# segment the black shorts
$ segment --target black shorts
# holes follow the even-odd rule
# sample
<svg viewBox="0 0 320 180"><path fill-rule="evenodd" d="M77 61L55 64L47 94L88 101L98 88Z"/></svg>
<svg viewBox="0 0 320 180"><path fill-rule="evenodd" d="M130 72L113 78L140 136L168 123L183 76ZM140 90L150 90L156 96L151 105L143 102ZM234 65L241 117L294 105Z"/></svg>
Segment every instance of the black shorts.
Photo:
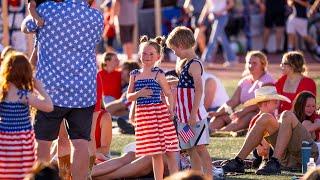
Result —
<svg viewBox="0 0 320 180"><path fill-rule="evenodd" d="M285 25L286 20L285 16L285 12L280 11L278 12L272 12L266 13L264 19L265 17L264 22L264 26L268 28L271 28L275 26L276 27L284 27Z"/></svg>
<svg viewBox="0 0 320 180"><path fill-rule="evenodd" d="M133 35L134 25L120 25L119 29L120 33L120 39L122 44L126 43L133 42Z"/></svg>
<svg viewBox="0 0 320 180"><path fill-rule="evenodd" d="M65 119L67 124L66 126L68 134L70 139L84 139L90 141L90 136L92 120L93 110L94 112L94 106L83 108L70 108L54 106L54 111L49 113L43 112L38 110L35 117L34 129L36 138L38 140L52 141L57 139L59 133L60 127L61 122Z"/></svg>
<svg viewBox="0 0 320 180"><path fill-rule="evenodd" d="M107 38L106 42L104 43L108 46L113 46L114 37L110 38Z"/></svg>

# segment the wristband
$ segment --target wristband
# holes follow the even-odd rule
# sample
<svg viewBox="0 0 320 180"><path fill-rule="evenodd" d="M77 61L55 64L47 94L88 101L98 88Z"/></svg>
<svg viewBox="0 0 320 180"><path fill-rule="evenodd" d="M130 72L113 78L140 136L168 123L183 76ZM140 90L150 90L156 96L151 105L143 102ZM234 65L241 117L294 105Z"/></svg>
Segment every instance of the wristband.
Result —
<svg viewBox="0 0 320 180"><path fill-rule="evenodd" d="M225 103L222 105L224 108L226 113L230 115L233 113L233 109L228 105Z"/></svg>

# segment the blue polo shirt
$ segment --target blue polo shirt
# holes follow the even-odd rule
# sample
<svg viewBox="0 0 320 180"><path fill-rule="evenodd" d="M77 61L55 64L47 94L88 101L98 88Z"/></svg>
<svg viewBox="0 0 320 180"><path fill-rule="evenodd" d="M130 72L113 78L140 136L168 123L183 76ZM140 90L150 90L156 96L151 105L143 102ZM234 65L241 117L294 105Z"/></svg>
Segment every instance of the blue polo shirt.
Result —
<svg viewBox="0 0 320 180"><path fill-rule="evenodd" d="M29 32L37 32L38 50L38 57L36 77L44 83L45 87L52 99L55 106L74 108L79 108L88 107L94 105L96 101L96 59L95 48L101 37L103 26L103 16L98 10L91 8L84 0L65 0L65 2L59 3L51 1L41 4L37 9L40 16L45 19L45 24L42 28L36 27L36 24L31 19L26 22L26 27Z"/></svg>

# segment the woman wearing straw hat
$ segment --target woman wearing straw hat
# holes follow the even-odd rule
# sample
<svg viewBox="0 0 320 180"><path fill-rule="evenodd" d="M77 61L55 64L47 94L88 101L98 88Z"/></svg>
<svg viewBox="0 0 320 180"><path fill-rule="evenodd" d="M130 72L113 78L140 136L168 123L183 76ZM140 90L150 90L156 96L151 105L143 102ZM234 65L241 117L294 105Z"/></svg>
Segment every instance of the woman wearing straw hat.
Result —
<svg viewBox="0 0 320 180"><path fill-rule="evenodd" d="M260 110L259 114L254 119L254 124L250 130L241 149L235 158L222 163L223 172L233 172L244 173L244 160L254 148L258 146L264 138L274 149L274 154L265 164L256 171L256 174L261 175L281 174L281 166L288 167L301 167L301 145L303 141L314 142L309 132L301 124L293 112L289 111L285 111L280 115L279 122L273 114L278 107L280 101L291 102L288 98L277 93L275 86L265 86L255 90L255 97L244 104L244 106L249 106L255 104L257 104ZM318 149L316 144L312 142L312 151L311 156L317 159L318 155Z"/></svg>

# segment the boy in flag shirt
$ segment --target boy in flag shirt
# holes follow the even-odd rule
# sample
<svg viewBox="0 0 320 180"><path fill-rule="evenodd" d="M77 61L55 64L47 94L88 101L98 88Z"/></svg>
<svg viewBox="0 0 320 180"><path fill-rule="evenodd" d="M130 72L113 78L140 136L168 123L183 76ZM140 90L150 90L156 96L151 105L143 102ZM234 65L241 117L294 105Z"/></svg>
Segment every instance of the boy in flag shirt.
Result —
<svg viewBox="0 0 320 180"><path fill-rule="evenodd" d="M185 27L181 26L175 28L169 35L166 42L167 46L181 59L176 69L179 75L179 80L177 90L176 114L178 118L177 127L180 136L178 136L181 149L186 150L190 156L191 160L192 169L201 171L202 169L204 173L212 180L212 169L210 156L205 145L209 144L209 132L207 120L207 113L204 104L203 88L202 80L203 68L201 63L197 57L194 50L195 40L192 31ZM188 131L187 125L194 134L188 141L180 135L184 131L184 127Z"/></svg>

